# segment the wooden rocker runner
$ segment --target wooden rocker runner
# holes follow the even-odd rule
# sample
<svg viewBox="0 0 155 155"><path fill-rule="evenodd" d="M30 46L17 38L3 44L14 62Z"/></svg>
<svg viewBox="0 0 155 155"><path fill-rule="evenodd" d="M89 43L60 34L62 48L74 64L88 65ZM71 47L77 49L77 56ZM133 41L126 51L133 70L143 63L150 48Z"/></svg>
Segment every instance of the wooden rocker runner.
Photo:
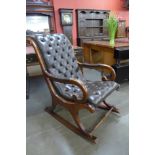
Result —
<svg viewBox="0 0 155 155"><path fill-rule="evenodd" d="M27 43L33 46L37 55L44 77L48 85L52 98L52 106L44 109L57 120L63 124L75 133L81 136L91 142L96 143L96 137L91 134L101 123L103 123L108 116L111 112L118 113L120 112L115 107L108 104L105 100L112 92L118 89L119 85L114 80L116 76L114 71L112 67L104 64L93 64L81 63L76 60L73 49L71 44L65 35L61 34L54 34L46 35L40 34L42 35L35 35L32 37L27 37ZM79 113L80 109L86 109L93 114L97 109L102 109L108 111L99 122L93 127L91 131L86 130L80 120ZM95 69L106 72L108 76L103 76L101 81L90 81L85 79L83 75L82 69L83 67ZM67 109L71 115L76 124L76 126L72 124L59 115L54 111L58 104Z"/></svg>

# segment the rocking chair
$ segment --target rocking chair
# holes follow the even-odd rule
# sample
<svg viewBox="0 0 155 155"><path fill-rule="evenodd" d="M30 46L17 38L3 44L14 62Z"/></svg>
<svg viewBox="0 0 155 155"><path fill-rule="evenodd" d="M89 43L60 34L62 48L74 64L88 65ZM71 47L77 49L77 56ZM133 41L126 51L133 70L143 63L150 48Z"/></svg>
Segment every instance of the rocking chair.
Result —
<svg viewBox="0 0 155 155"><path fill-rule="evenodd" d="M46 113L47 112L64 125L71 130L89 141L96 144L96 138L92 133L101 123L105 121L105 120L111 112L119 113L118 109L113 106L108 104L105 100L113 91L119 88L119 84L117 84L114 80L116 76L114 69L110 66L103 64L93 64L81 63L76 60L73 49L71 44L65 35L61 34L53 34L47 35L39 34L41 35L36 35L32 37L27 37L27 43L31 44L34 48L36 53L45 79L49 88L52 98L52 106L45 109ZM101 119L92 129L91 131L86 130L80 120L79 113L80 109L85 109L92 113L94 113L98 109L102 109L107 111L105 115ZM102 81L91 81L84 79L82 67L100 70L108 73L102 77ZM59 115L54 111L58 104L67 109L71 115L77 126L74 125Z"/></svg>

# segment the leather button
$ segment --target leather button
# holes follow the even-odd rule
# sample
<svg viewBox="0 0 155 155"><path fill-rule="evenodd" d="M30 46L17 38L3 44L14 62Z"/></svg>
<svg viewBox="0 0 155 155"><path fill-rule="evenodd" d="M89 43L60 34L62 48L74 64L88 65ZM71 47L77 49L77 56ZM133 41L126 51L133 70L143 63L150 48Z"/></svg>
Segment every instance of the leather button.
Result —
<svg viewBox="0 0 155 155"><path fill-rule="evenodd" d="M95 95L101 95L101 93L102 92L99 91L95 92Z"/></svg>
<svg viewBox="0 0 155 155"><path fill-rule="evenodd" d="M43 38L40 40L43 42L45 42L45 39Z"/></svg>
<svg viewBox="0 0 155 155"><path fill-rule="evenodd" d="M51 54L50 51L47 51L47 54L50 55Z"/></svg>

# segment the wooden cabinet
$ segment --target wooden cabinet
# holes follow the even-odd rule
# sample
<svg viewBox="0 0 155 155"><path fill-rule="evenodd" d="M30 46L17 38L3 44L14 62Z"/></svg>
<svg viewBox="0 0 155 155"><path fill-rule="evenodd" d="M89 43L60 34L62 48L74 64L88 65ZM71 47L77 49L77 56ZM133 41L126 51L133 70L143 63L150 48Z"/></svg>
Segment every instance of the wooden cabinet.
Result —
<svg viewBox="0 0 155 155"><path fill-rule="evenodd" d="M82 45L84 41L99 40L103 40L103 39L108 37L108 33L107 32L105 23L107 18L109 17L109 11L107 10L96 10L82 9L78 9L76 10L77 20L77 24L78 36L77 41L79 46L83 46Z"/></svg>

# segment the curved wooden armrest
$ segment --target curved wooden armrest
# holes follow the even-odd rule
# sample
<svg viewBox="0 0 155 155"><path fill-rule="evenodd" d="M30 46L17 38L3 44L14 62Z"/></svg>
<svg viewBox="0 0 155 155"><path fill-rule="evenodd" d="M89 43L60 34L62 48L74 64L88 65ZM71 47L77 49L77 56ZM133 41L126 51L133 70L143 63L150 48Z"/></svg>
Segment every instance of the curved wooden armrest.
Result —
<svg viewBox="0 0 155 155"><path fill-rule="evenodd" d="M104 76L102 79L103 80L113 80L111 81L115 80L116 76L115 70L109 65L103 64L94 64L82 63L78 62L79 66L83 68L83 67L88 68L92 68L97 70L101 70L105 69L109 70L111 75L110 79L108 79L108 78Z"/></svg>
<svg viewBox="0 0 155 155"><path fill-rule="evenodd" d="M76 95L75 98L74 98L76 102L81 103L85 103L87 101L88 97L88 91L86 87L83 83L82 81L75 79L63 79L52 76L51 74L46 71L44 71L44 72L46 76L54 81L66 84L72 84L78 86L81 90L83 94L83 98L79 100L79 99L76 98Z"/></svg>

